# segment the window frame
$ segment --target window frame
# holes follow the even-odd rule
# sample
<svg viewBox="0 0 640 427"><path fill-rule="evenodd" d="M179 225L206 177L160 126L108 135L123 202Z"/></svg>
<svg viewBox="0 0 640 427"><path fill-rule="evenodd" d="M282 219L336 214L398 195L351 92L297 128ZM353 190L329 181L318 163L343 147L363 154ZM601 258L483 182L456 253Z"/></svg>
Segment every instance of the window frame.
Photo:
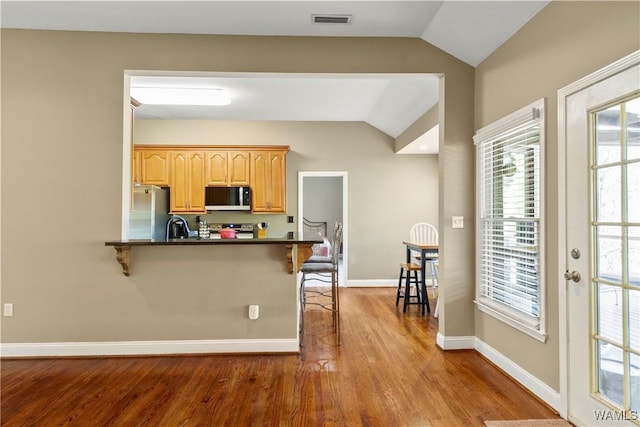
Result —
<svg viewBox="0 0 640 427"><path fill-rule="evenodd" d="M547 337L546 320L545 244L545 155L546 147L545 98L542 98L478 130L473 138L476 149L476 169L475 173L476 187L476 285L474 302L478 310L491 316L542 342L546 342ZM482 150L516 129L535 124L539 125L539 149L538 170L539 180L535 188L539 195L538 231L537 235L538 243L537 261L538 269L537 275L538 293L538 316L528 315L509 306L484 295L482 291L481 273L483 256L487 253L495 253L483 250L483 210L482 189L495 183L495 174L491 171L491 179L489 183L483 179L485 168L483 164ZM503 218L497 215L489 218Z"/></svg>

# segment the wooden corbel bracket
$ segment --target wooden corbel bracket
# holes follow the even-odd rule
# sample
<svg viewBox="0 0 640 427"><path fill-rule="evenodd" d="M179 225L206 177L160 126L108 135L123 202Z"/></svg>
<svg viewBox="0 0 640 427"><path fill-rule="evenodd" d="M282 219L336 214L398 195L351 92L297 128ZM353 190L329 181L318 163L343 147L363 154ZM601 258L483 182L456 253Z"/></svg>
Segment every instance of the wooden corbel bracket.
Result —
<svg viewBox="0 0 640 427"><path fill-rule="evenodd" d="M131 246L125 245L127 246L114 246L116 253L116 259L121 265L123 269L123 273L126 277L130 275L130 258Z"/></svg>

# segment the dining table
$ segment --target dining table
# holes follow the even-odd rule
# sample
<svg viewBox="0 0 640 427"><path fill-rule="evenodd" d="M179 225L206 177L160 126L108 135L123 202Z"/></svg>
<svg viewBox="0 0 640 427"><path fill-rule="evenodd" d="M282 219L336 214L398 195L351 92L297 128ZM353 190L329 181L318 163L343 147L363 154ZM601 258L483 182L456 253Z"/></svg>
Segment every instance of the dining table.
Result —
<svg viewBox="0 0 640 427"><path fill-rule="evenodd" d="M424 295L428 297L426 293L426 262L429 255L438 255L438 244L425 244L408 241L401 242L406 246L406 262L411 264L412 251L419 252L420 254L420 272L421 270L420 281L421 289ZM434 316L437 317L438 313L439 300L434 311Z"/></svg>

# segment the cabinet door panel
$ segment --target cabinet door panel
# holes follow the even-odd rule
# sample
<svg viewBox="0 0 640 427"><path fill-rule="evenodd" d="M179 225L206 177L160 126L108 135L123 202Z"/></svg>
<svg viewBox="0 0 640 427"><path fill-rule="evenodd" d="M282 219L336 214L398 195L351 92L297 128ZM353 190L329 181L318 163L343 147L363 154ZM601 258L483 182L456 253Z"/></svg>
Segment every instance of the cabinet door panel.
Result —
<svg viewBox="0 0 640 427"><path fill-rule="evenodd" d="M186 152L174 152L171 161L171 190L170 194L171 208L171 213L187 212L188 210L189 197L188 188L188 181L191 174L189 168L189 159Z"/></svg>
<svg viewBox="0 0 640 427"><path fill-rule="evenodd" d="M189 155L189 166L190 171L189 184L190 199L189 206L189 212L205 212L205 158L203 152L191 152Z"/></svg>
<svg viewBox="0 0 640 427"><path fill-rule="evenodd" d="M132 182L135 184L142 184L143 182L142 178L141 161L141 152L135 149L132 154Z"/></svg>
<svg viewBox="0 0 640 427"><path fill-rule="evenodd" d="M270 167L271 171L270 178L270 212L285 212L286 196L286 172L285 153L275 152L270 154Z"/></svg>
<svg viewBox="0 0 640 427"><path fill-rule="evenodd" d="M232 186L250 185L250 153L245 151L230 151L228 154L228 162L229 166L228 170L228 184Z"/></svg>
<svg viewBox="0 0 640 427"><path fill-rule="evenodd" d="M142 150L140 159L142 175L142 183L152 185L165 186L169 185L169 161L170 151L164 151Z"/></svg>
<svg viewBox="0 0 640 427"><path fill-rule="evenodd" d="M252 188L252 212L263 212L268 211L268 184L270 180L269 167L269 154L265 152L255 152L252 156L251 166Z"/></svg>
<svg viewBox="0 0 640 427"><path fill-rule="evenodd" d="M228 170L227 155L227 151L206 151L206 185L215 186L227 185Z"/></svg>

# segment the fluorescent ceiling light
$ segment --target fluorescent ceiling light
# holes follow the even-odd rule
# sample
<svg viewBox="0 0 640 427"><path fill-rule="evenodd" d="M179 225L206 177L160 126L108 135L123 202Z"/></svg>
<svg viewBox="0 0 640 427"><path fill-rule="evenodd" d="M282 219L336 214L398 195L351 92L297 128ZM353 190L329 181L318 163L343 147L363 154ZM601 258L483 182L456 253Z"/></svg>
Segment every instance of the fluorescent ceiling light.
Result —
<svg viewBox="0 0 640 427"><path fill-rule="evenodd" d="M165 105L213 106L230 104L230 97L223 89L213 88L189 88L167 87L131 87L131 96L137 100L142 104Z"/></svg>

